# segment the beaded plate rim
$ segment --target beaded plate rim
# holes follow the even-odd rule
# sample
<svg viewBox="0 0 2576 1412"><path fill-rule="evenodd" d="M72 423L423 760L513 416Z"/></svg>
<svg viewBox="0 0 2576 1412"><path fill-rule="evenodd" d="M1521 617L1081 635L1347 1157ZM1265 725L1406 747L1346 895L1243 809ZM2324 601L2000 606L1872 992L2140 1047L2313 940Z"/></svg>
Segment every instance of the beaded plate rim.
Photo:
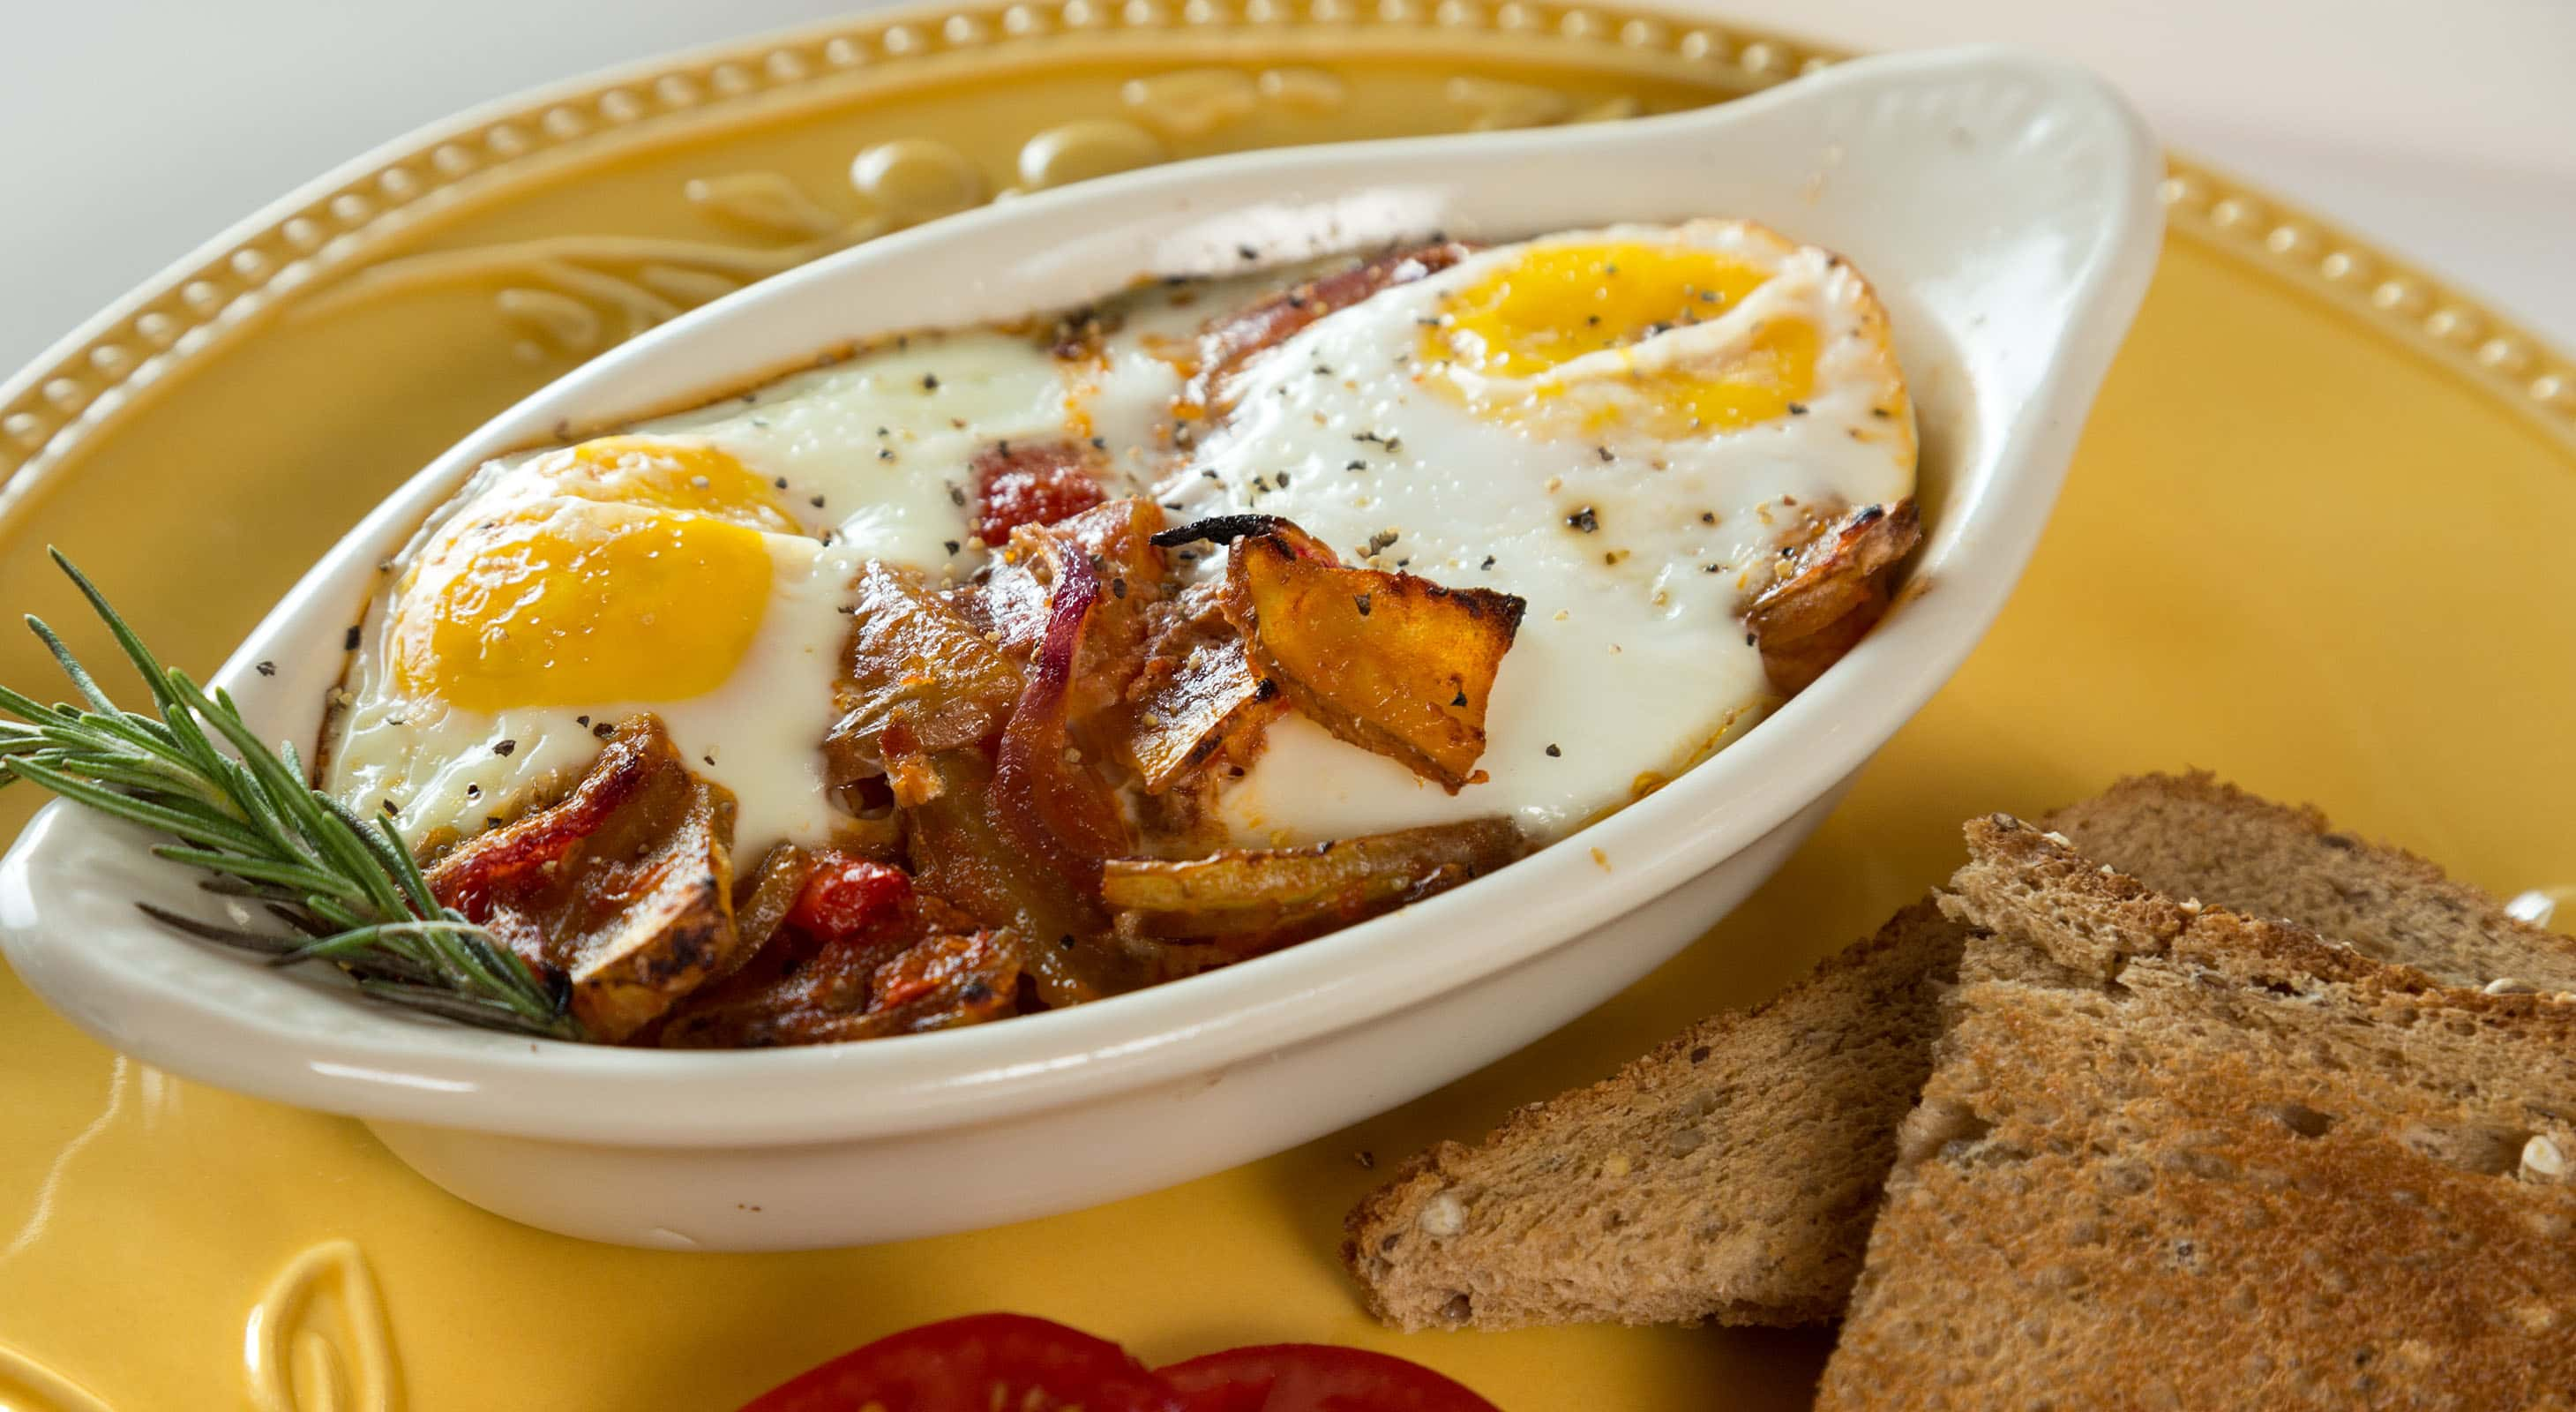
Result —
<svg viewBox="0 0 2576 1412"><path fill-rule="evenodd" d="M1848 52L1722 21L1700 22L1644 8L1506 0L1396 0L1207 0L1046 0L964 7L911 4L662 57L506 97L416 129L262 208L124 295L0 385L0 529L148 388L245 335L257 316L309 284L366 263L367 248L438 212L460 187L605 146L643 120L689 113L743 114L845 75L1054 34L1095 35L1430 26L1451 33L1558 37L1719 68L1749 90L1849 58ZM2467 381L2576 456L2576 360L2464 291L2348 230L2193 158L2170 154L2162 192L2170 226L2306 288Z"/></svg>

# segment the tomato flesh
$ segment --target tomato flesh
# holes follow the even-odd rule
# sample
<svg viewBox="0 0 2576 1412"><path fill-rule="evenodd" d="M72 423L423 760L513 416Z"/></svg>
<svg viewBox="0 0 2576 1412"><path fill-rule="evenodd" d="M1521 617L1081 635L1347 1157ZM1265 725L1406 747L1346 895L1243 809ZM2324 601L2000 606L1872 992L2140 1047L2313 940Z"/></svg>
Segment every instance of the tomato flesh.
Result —
<svg viewBox="0 0 2576 1412"><path fill-rule="evenodd" d="M971 463L978 508L973 530L988 546L1001 547L1021 525L1053 525L1106 502L1106 492L1090 469L1084 449L1070 442L1014 443L1002 442L978 452Z"/></svg>
<svg viewBox="0 0 2576 1412"><path fill-rule="evenodd" d="M1078 1406L1085 1412L1191 1412L1165 1381L1114 1344L1051 1321L1022 1315L982 1314L928 1324L878 1340L821 1365L748 1403L741 1412L993 1412L1053 1412Z"/></svg>
<svg viewBox="0 0 2576 1412"><path fill-rule="evenodd" d="M1353 1348L1310 1344L1280 1344L1238 1348L1167 1366L1158 1372L1183 1399L1188 1412L1500 1412L1493 1404L1457 1382L1401 1358Z"/></svg>
<svg viewBox="0 0 2576 1412"><path fill-rule="evenodd" d="M863 939L878 928L902 918L913 897L910 878L897 868L837 853L826 853L800 890L787 915L786 923L821 941L851 941Z"/></svg>

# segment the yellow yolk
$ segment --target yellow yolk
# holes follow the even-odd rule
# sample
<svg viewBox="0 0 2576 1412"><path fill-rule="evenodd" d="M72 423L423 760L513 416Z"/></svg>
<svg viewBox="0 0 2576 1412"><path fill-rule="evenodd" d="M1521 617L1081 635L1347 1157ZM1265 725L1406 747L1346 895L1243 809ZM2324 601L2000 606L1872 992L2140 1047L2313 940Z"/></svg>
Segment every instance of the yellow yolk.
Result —
<svg viewBox="0 0 2576 1412"><path fill-rule="evenodd" d="M1771 272L1718 249L1625 243L1542 246L1448 297L1437 325L1424 331L1422 360L1515 387L1497 401L1508 415L1542 408L1512 404L1572 399L1580 429L1593 432L1620 423L1663 438L1730 431L1779 418L1812 392L1819 341L1814 328L1801 319L1769 319L1744 340L1712 356L1639 368L1630 348L1672 329L1715 321L1771 278Z"/></svg>
<svg viewBox="0 0 2576 1412"><path fill-rule="evenodd" d="M771 595L772 555L758 530L701 515L568 499L528 505L445 536L424 557L393 627L392 656L405 683L469 710L683 700L713 690L728 679L754 642Z"/></svg>
<svg viewBox="0 0 2576 1412"><path fill-rule="evenodd" d="M712 445L629 436L601 438L545 454L528 463L520 472L529 486L549 494L696 514L757 530L793 534L801 531L772 482L753 473L731 454Z"/></svg>
<svg viewBox="0 0 2576 1412"><path fill-rule="evenodd" d="M1802 320L1782 319L1766 322L1734 356L1711 367L1670 367L1643 378L1637 384L1659 412L1650 429L1671 437L1699 431L1731 431L1776 419L1812 395L1819 342L1814 326ZM1594 424L1617 419L1619 408L1601 405L1589 414Z"/></svg>

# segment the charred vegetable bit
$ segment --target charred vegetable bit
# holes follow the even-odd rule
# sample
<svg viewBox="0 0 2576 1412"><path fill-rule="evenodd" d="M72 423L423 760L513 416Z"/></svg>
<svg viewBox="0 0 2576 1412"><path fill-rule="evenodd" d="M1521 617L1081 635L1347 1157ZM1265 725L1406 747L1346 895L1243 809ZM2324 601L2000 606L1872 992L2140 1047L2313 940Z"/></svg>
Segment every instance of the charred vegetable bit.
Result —
<svg viewBox="0 0 2576 1412"><path fill-rule="evenodd" d="M1525 839L1508 819L1488 818L1359 837L1301 849L1228 851L1189 861L1122 859L1105 865L1102 895L1128 928L1151 936L1204 938L1297 937L1341 926L1446 889L1512 862L1526 851Z"/></svg>
<svg viewBox="0 0 2576 1412"><path fill-rule="evenodd" d="M1253 528L1254 517L1237 516L1188 527L1201 536L1234 539L1226 571L1226 615L1243 635L1254 670L1277 683L1296 708L1340 738L1398 761L1453 793L1470 781L1485 744L1484 720L1492 684L1526 606L1520 597L1484 589L1452 589L1404 572L1340 567L1329 548L1282 520Z"/></svg>
<svg viewBox="0 0 2576 1412"><path fill-rule="evenodd" d="M441 903L485 928L531 968L568 977L571 1012L593 1037L612 1043L631 1037L708 979L736 968L740 938L734 919L731 850L735 804L730 792L694 776L655 718L645 714L622 723L569 799L459 846L427 873L428 884Z"/></svg>
<svg viewBox="0 0 2576 1412"><path fill-rule="evenodd" d="M1919 513L1910 497L1891 507L1868 506L1838 521L1824 521L1812 540L1784 547L1789 572L1754 598L1746 622L1759 645L1772 686L1786 696L1802 690L1853 646L1884 613L1889 603L1888 584L1896 565L1920 542Z"/></svg>
<svg viewBox="0 0 2576 1412"><path fill-rule="evenodd" d="M829 854L788 862L805 866L805 878L773 935L749 967L684 1004L661 1031L665 1047L751 1047L845 1041L973 1024L1013 1013L1019 970L1016 939L985 929L939 899L918 893L902 870L867 860Z"/></svg>

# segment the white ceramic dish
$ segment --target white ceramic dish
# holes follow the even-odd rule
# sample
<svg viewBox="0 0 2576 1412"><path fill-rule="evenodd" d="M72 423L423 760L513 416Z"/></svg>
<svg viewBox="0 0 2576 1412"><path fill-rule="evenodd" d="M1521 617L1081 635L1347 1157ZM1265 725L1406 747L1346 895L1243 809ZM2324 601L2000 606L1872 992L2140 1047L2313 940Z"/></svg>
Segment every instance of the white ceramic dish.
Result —
<svg viewBox="0 0 2576 1412"><path fill-rule="evenodd" d="M359 1001L328 972L282 973L169 934L133 910L136 898L212 916L193 873L148 857L142 832L59 803L38 816L0 868L0 946L26 982L102 1041L189 1078L365 1120L397 1155L465 1200L527 1223L588 1238L674 1248L786 1248L858 1243L994 1224L1141 1192L1267 1154L1419 1095L1527 1043L1594 1005L1690 942L1764 880L1825 816L1855 771L1956 669L2003 604L2039 537L2089 402L2145 288L2160 236L2156 149L2127 106L2090 74L2009 50L1982 48L1856 62L1717 109L1629 123L1262 153L1166 168L1005 203L870 243L727 298L599 359L496 419L403 487L304 578L219 674L271 736L309 741L340 663L335 647L378 562L481 460L502 449L691 399L878 330L967 323L1100 297L1145 274L1240 270L1242 245L1285 259L1437 231L1492 239L1620 220L1746 215L1853 258L1888 304L1922 423L1927 540L1913 573L1930 582L1816 685L1739 743L1630 809L1477 884L1266 958L1136 995L985 1027L853 1045L759 1052L658 1052L537 1043L413 1018Z"/></svg>

